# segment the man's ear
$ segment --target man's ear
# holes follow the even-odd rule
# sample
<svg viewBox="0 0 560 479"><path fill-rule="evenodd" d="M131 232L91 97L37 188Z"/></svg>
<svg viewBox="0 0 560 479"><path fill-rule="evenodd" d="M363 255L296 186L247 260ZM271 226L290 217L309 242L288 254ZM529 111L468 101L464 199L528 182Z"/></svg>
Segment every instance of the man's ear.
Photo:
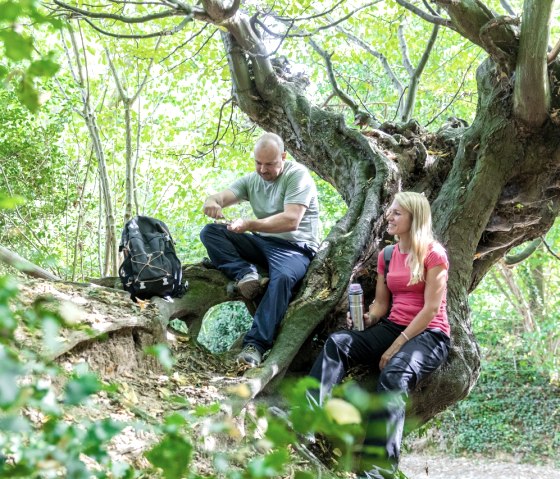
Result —
<svg viewBox="0 0 560 479"><path fill-rule="evenodd" d="M286 159L287 152L284 151L281 156L283 161L284 160Z"/></svg>

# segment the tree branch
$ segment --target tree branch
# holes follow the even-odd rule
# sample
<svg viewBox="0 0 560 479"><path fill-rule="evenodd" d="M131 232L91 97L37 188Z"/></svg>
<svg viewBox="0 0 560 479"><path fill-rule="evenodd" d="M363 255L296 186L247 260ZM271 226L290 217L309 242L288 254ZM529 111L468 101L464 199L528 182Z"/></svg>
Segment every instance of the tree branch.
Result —
<svg viewBox="0 0 560 479"><path fill-rule="evenodd" d="M514 113L516 117L530 127L538 128L547 120L550 106L550 87L547 70L547 53L553 0L526 0L524 6L519 51L516 69L516 79L514 89Z"/></svg>
<svg viewBox="0 0 560 479"><path fill-rule="evenodd" d="M542 238L541 238L543 243L550 254L558 260L560 260L560 256L552 250L552 249L544 237Z"/></svg>
<svg viewBox="0 0 560 479"><path fill-rule="evenodd" d="M412 73L408 87L406 101L403 110L401 121L407 122L411 119L414 109L420 78L424 70L435 44L438 34L440 26L438 25L434 25L429 39L423 54L416 68ZM403 35L403 41L405 41L404 34Z"/></svg>
<svg viewBox="0 0 560 479"><path fill-rule="evenodd" d="M468 67L465 71L462 78L461 82L457 90L450 101L446 104L444 108L439 111L431 120L424 125L424 127L428 127L432 123L446 111L455 101L459 94L463 90L463 86L470 71L476 60L478 60L478 54L477 57L470 63Z"/></svg>
<svg viewBox="0 0 560 479"><path fill-rule="evenodd" d="M397 29L398 43L404 65L406 70L410 77L414 74L414 68L410 60L408 53L408 47L406 41L404 37L404 25L402 22Z"/></svg>
<svg viewBox="0 0 560 479"><path fill-rule="evenodd" d="M434 0L435 3L446 10L454 26L456 31L469 40L485 49L487 48L480 39L480 32L482 27L495 18L495 15L483 4L478 0L465 0L461 1L453 0ZM493 31L493 43L498 46L501 50L506 51L511 55L515 55L517 44L518 43L514 32L509 25L502 25Z"/></svg>
<svg viewBox="0 0 560 479"><path fill-rule="evenodd" d="M220 24L226 21L235 15L239 8L240 4L240 0L232 0L231 5L227 7L224 4L224 0L202 0L202 4L205 12L209 15L213 22L213 23Z"/></svg>
<svg viewBox="0 0 560 479"><path fill-rule="evenodd" d="M512 266L517 264L525 260L533 254L541 244L543 242L543 238L537 238L528 244L526 248L521 252L515 255L507 255L504 259L504 263L508 266Z"/></svg>
<svg viewBox="0 0 560 479"><path fill-rule="evenodd" d="M430 14L406 1L407 0L396 0L397 3L408 10L412 12L421 18L428 22L439 25L444 26L452 30L457 31L456 27L451 20Z"/></svg>
<svg viewBox="0 0 560 479"><path fill-rule="evenodd" d="M266 100L270 100L278 83L278 79L275 73L269 58L265 44L253 28L249 19L246 15L239 15L233 20L228 22L224 25L234 37L237 43L252 59L254 81L259 94Z"/></svg>
<svg viewBox="0 0 560 479"><path fill-rule="evenodd" d="M333 54L329 54L318 46L314 40L309 39L309 42L315 51L324 59L327 70L329 80L336 96L337 96L347 105L351 108L355 119L362 126L369 124L372 118L370 114L360 110L358 106L351 97L341 90L340 89L336 80L331 60Z"/></svg>
<svg viewBox="0 0 560 479"><path fill-rule="evenodd" d="M362 5L346 15L334 21L330 20L329 24L318 27L310 32L300 32L291 34L285 33L278 33L271 30L263 25L263 28L272 36L285 38L286 37L309 37L314 35L321 31L335 27L360 11L381 2L383 0L376 0L369 3ZM286 17L278 16L273 16L274 19L283 23L284 24L289 24L291 29L293 25L297 20L295 19L290 19Z"/></svg>
<svg viewBox="0 0 560 479"><path fill-rule="evenodd" d="M0 247L0 260L5 263L32 277L50 280L51 281L61 281L61 278L28 261L17 254L1 246Z"/></svg>
<svg viewBox="0 0 560 479"><path fill-rule="evenodd" d="M337 30L346 35L350 40L375 57L380 61L384 69L386 74L391 81L398 94L402 95L404 88L398 77L396 75L390 65L386 57L381 53L374 49L369 45L361 39L346 30L342 26L337 26Z"/></svg>
<svg viewBox="0 0 560 479"><path fill-rule="evenodd" d="M560 38L553 48L549 53L547 57L547 63L549 64L553 62L558 56L560 52Z"/></svg>
<svg viewBox="0 0 560 479"><path fill-rule="evenodd" d="M110 32L99 27L88 18L83 18L93 29L106 36L115 38L138 39L146 39L150 38L168 36L176 34L184 28L186 24L192 21L192 17L186 17L177 25L171 29L167 30L163 30L155 32L148 34L118 34Z"/></svg>
<svg viewBox="0 0 560 479"><path fill-rule="evenodd" d="M517 16L516 13L507 0L500 0L500 3L501 5L509 15L513 16Z"/></svg>
<svg viewBox="0 0 560 479"><path fill-rule="evenodd" d="M193 12L193 8L184 5L176 9L168 10L139 17L131 17L109 13L98 13L86 10L70 5L59 0L53 0L55 4L64 9L88 18L101 19L107 19L129 24L142 23L146 23L153 20L174 16L183 15L191 16Z"/></svg>
<svg viewBox="0 0 560 479"><path fill-rule="evenodd" d="M484 26L482 26L479 33L479 37L485 50L488 52L493 59L509 72L514 67L515 58L508 51L504 50L497 45L491 33L496 29L508 25L518 25L520 21L518 17L514 17L503 16L490 19Z"/></svg>

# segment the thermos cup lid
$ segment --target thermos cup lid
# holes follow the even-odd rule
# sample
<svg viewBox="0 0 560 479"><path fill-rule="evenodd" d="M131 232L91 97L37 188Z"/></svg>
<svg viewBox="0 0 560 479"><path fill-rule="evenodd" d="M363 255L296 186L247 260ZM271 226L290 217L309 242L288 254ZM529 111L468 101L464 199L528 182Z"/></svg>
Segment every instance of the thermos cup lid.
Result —
<svg viewBox="0 0 560 479"><path fill-rule="evenodd" d="M362 292L362 288L360 284L358 283L351 283L349 287L349 293L360 293Z"/></svg>

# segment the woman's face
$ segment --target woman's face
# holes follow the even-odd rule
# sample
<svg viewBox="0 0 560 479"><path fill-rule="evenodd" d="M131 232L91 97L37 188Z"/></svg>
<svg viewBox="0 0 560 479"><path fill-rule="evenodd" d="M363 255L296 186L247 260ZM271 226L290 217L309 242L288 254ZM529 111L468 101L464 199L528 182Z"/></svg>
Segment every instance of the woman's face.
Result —
<svg viewBox="0 0 560 479"><path fill-rule="evenodd" d="M408 234L410 231L412 221L412 217L410 213L402 208L395 200L393 202L387 213L387 219L388 223L387 230L388 234L402 236Z"/></svg>

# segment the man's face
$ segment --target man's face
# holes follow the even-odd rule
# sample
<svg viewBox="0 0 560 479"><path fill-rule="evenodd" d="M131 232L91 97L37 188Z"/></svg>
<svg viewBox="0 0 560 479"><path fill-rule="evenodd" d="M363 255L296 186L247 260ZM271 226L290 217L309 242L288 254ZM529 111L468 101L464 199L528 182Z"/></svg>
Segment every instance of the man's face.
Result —
<svg viewBox="0 0 560 479"><path fill-rule="evenodd" d="M280 152L276 145L269 143L268 144L258 145L255 150L254 154L255 158L255 169L258 175L262 177L266 181L274 181L279 177L283 170L286 153L284 152Z"/></svg>

